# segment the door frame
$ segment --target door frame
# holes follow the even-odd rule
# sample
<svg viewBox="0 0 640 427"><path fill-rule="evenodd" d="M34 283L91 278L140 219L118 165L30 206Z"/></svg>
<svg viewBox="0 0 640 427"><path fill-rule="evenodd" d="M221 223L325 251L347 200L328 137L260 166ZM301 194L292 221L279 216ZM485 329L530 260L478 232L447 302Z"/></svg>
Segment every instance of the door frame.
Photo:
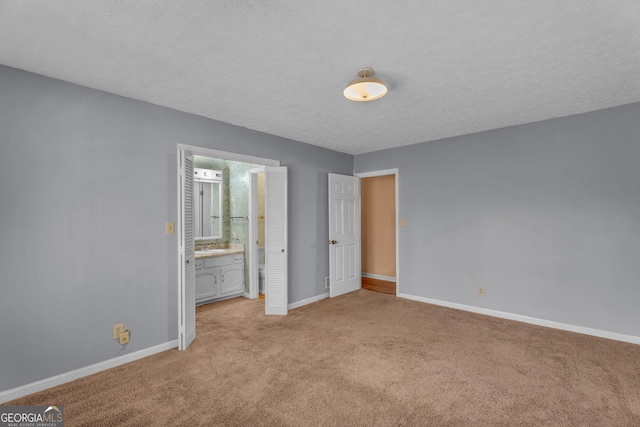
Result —
<svg viewBox="0 0 640 427"><path fill-rule="evenodd" d="M177 250L178 274L177 288L178 292L178 334L180 337L180 316L185 307L183 306L184 302L180 295L182 287L182 280L180 267L182 262L181 260L180 247L181 231L183 226L182 221L182 204L180 192L180 181L181 177L180 164L180 157L182 150L187 151L194 155L216 158L229 161L233 161L270 166L280 166L280 160L271 159L218 150L209 148L177 143L177 150L178 166L176 171L177 181L177 219L175 227L178 235L176 246ZM192 242L185 242L185 244L195 244L195 240Z"/></svg>
<svg viewBox="0 0 640 427"><path fill-rule="evenodd" d="M361 178L366 178L391 175L394 175L395 191L395 211L396 219L395 223L396 229L395 237L396 269L396 296L400 294L400 269L399 258L400 236L400 221L401 221L399 213L399 168L394 168L392 169L388 169L368 172L354 173L354 176ZM360 205L360 214L362 217L362 208ZM360 197L360 204L361 202L361 195Z"/></svg>
<svg viewBox="0 0 640 427"><path fill-rule="evenodd" d="M259 296L259 282L258 259L257 249L258 249L258 189L257 180L260 173L265 174L266 166L260 166L260 167L249 170L250 177L249 186L249 243L251 247L249 254L249 299L257 299Z"/></svg>

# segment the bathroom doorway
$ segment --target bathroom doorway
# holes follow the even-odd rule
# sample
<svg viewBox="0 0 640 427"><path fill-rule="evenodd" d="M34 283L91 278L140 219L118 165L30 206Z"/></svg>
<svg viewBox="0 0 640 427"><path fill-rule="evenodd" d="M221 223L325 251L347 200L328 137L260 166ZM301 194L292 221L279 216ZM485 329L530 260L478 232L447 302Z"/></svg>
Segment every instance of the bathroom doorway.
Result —
<svg viewBox="0 0 640 427"><path fill-rule="evenodd" d="M236 178L248 184L250 177L248 170L260 165L266 175L264 191L273 202L265 209L265 217L269 211L274 224L264 224L271 229L270 237L265 239L265 251L274 253L267 259L273 273L287 270L286 231L287 227L287 168L279 166L279 161L198 147L178 144L178 217L176 228L178 237L179 289L178 307L179 317L179 349L184 351L196 337L195 310L197 297L196 280L197 259L219 257L213 262L199 267L212 269L212 288L219 291L219 296L226 290L236 292L236 288L230 289L231 284L237 281L225 280L224 266L218 265L226 255L219 252L237 248L218 247L217 244L239 243L246 237L247 241L241 255L230 257L234 272L239 269L234 265L244 263L243 256L247 251L250 259L255 258L257 254L250 250L248 230L250 214L245 212L252 203L251 196L247 185L243 196L239 196L238 205L239 211L232 208L228 201L223 205L222 215L213 213L212 221L222 221L221 234L212 235L211 242L206 242L216 247L201 249L199 255L196 251L194 203L194 160L198 158L198 166L207 166L201 170L208 170L207 162L214 161L216 170L220 169L224 171L226 167L236 169ZM265 274L265 280L272 292L267 292L265 307L265 314L287 314L287 274L271 275ZM239 273L233 276L239 283L239 296L250 297L251 278L247 284L246 274ZM238 222L238 228L231 225L234 220ZM243 271L249 270L246 263ZM228 174L226 183L231 180ZM218 297L212 293L211 298ZM202 277L203 282L209 279Z"/></svg>

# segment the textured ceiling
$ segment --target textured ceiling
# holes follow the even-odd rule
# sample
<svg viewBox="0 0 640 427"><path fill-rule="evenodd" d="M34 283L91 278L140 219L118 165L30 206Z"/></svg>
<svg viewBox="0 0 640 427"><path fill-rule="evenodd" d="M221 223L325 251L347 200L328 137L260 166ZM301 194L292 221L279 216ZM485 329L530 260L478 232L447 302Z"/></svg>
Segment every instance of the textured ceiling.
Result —
<svg viewBox="0 0 640 427"><path fill-rule="evenodd" d="M269 1L259 0L174 1L170 0L113 1L83 0L4 0L0 2L0 60L2 64L253 129L352 154L361 153L600 109L640 101L640 3L636 0L502 0L494 1L458 0L393 2L378 0ZM373 66L377 77L388 83L389 93L379 101L364 103L348 102L341 94L347 82L354 78L358 67Z"/></svg>

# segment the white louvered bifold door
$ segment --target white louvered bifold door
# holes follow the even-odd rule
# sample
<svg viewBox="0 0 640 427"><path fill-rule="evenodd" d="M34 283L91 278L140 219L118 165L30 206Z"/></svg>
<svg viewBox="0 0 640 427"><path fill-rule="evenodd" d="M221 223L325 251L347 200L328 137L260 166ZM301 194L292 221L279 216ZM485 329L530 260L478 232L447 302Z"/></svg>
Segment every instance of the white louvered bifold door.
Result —
<svg viewBox="0 0 640 427"><path fill-rule="evenodd" d="M186 350L196 336L195 299L195 264L194 241L194 220L193 197L194 190L193 171L193 156L188 152L180 150L180 183L179 187L180 197L179 240L180 244L179 249L180 254L179 267L180 290L179 297L180 301L179 306L179 350Z"/></svg>
<svg viewBox="0 0 640 427"><path fill-rule="evenodd" d="M265 172L265 264L266 268L265 277L266 295L265 314L286 315L288 310L288 298L287 261L288 257L287 238L287 167L266 167Z"/></svg>

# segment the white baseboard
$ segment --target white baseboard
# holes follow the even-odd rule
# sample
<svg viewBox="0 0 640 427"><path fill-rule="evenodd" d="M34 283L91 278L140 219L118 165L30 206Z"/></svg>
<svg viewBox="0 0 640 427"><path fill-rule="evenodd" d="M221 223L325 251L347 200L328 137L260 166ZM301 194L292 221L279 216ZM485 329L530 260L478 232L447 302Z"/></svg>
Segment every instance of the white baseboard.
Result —
<svg viewBox="0 0 640 427"><path fill-rule="evenodd" d="M444 301L407 294L401 293L396 296L403 298L451 308L492 316L556 329L579 333L604 338L636 344L640 344L640 337L627 335L568 324L516 314L499 311Z"/></svg>
<svg viewBox="0 0 640 427"><path fill-rule="evenodd" d="M12 400L56 386L90 375L115 367L161 352L178 347L178 340L174 340L168 342L144 349L125 355L121 356L80 368L58 375L21 386L8 390L0 392L0 404Z"/></svg>
<svg viewBox="0 0 640 427"><path fill-rule="evenodd" d="M316 302L329 297L329 293L326 293L319 295L296 302L288 305L289 310L297 308L311 303Z"/></svg>
<svg viewBox="0 0 640 427"><path fill-rule="evenodd" d="M243 292L244 293L237 293L229 295L223 297L213 298L206 300L205 300L198 302L196 300L196 307L209 304L211 303L224 301L227 300L240 297L248 297L249 294L247 294Z"/></svg>
<svg viewBox="0 0 640 427"><path fill-rule="evenodd" d="M362 272L362 276L391 282L396 282L396 277L387 276L370 273L368 273Z"/></svg>

